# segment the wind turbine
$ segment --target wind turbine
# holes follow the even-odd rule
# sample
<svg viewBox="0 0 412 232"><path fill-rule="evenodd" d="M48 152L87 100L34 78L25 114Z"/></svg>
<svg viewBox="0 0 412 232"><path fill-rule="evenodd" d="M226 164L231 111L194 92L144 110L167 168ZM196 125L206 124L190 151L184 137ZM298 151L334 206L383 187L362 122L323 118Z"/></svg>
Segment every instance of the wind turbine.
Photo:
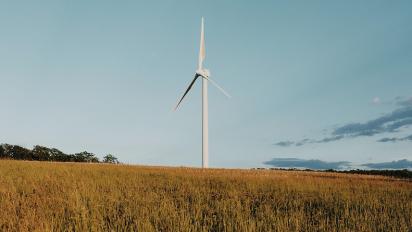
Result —
<svg viewBox="0 0 412 232"><path fill-rule="evenodd" d="M216 87L225 95L229 98L231 97L227 92L214 81L210 78L210 74L209 70L203 68L203 62L206 55L205 50L204 27L204 18L202 17L201 25L200 44L198 65L198 69L196 71L193 79L186 90L183 95L179 100L174 109L175 112L178 107L192 87L198 78L201 77L202 79L202 168L208 168L209 145L208 136L208 82L210 82Z"/></svg>

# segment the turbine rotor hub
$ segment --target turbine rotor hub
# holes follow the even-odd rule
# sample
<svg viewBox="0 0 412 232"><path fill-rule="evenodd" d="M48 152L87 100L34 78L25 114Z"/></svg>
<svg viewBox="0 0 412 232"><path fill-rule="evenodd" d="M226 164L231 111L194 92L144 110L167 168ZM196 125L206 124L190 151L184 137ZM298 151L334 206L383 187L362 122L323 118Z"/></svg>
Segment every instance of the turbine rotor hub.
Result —
<svg viewBox="0 0 412 232"><path fill-rule="evenodd" d="M197 70L196 73L197 74L201 76L208 77L210 76L210 71L207 69L200 69L202 70Z"/></svg>

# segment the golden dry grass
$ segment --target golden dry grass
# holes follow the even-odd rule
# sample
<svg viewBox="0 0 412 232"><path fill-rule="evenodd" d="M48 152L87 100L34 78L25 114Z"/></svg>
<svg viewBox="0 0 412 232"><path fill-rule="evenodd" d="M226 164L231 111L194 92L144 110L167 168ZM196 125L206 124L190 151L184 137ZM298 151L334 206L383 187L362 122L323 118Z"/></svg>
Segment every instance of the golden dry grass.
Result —
<svg viewBox="0 0 412 232"><path fill-rule="evenodd" d="M15 161L4 161L0 162L0 231L412 231L412 182L397 180L384 177L308 172L235 170L146 167L119 165L61 163Z"/></svg>

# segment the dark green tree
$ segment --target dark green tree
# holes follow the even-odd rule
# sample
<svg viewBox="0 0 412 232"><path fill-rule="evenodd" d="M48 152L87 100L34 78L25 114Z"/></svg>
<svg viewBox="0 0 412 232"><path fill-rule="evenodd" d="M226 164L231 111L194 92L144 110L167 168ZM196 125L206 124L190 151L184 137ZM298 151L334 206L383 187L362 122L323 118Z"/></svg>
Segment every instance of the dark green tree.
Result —
<svg viewBox="0 0 412 232"><path fill-rule="evenodd" d="M51 148L50 150L49 148L50 159L53 161L65 162L69 161L69 155L66 154L59 150L55 148Z"/></svg>
<svg viewBox="0 0 412 232"><path fill-rule="evenodd" d="M50 150L49 148L37 145L35 145L32 151L34 160L47 161L51 160L50 154Z"/></svg>
<svg viewBox="0 0 412 232"><path fill-rule="evenodd" d="M5 153L3 146L3 144L0 144L0 158L6 158Z"/></svg>
<svg viewBox="0 0 412 232"><path fill-rule="evenodd" d="M119 163L118 158L117 158L111 154L108 154L103 157L103 162L106 163L113 163L117 164Z"/></svg>
<svg viewBox="0 0 412 232"><path fill-rule="evenodd" d="M92 153L90 153L86 151L85 151L83 152L82 152L74 154L74 162L99 162L98 158Z"/></svg>
<svg viewBox="0 0 412 232"><path fill-rule="evenodd" d="M6 153L8 157L9 158L17 160L33 160L33 158L32 151L23 147L16 145L10 145L6 144Z"/></svg>

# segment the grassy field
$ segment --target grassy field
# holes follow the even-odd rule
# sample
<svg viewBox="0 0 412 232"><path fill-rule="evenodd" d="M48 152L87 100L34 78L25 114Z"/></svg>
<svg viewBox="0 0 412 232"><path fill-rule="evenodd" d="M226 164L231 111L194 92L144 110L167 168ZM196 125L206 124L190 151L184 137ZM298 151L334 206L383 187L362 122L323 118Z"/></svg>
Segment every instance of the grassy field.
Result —
<svg viewBox="0 0 412 232"><path fill-rule="evenodd" d="M328 173L258 170L231 170L213 169L207 170L183 168L164 168L117 165L15 161L1 160L0 165L0 231L412 231L412 182L385 177Z"/></svg>

